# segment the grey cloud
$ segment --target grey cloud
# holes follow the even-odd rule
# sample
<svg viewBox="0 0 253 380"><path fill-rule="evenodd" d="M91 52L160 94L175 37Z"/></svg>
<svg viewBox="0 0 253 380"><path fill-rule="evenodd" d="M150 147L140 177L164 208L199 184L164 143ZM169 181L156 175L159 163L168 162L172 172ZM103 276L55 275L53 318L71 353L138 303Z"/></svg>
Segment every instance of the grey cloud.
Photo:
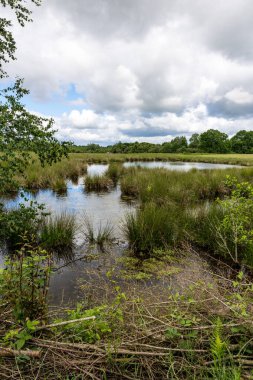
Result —
<svg viewBox="0 0 253 380"><path fill-rule="evenodd" d="M208 105L209 114L213 116L230 118L231 119L245 118L249 118L253 117L253 104L238 104L236 103L223 98L223 99L220 100L216 102L209 104Z"/></svg>
<svg viewBox="0 0 253 380"><path fill-rule="evenodd" d="M151 27L162 24L167 20L168 15L172 13L174 6L173 2L166 0L115 0L64 0L64 5L62 0L46 0L45 6L54 7L54 11L59 14L63 14L66 19L71 21L79 30L99 37L103 39L113 38L135 39L144 36Z"/></svg>

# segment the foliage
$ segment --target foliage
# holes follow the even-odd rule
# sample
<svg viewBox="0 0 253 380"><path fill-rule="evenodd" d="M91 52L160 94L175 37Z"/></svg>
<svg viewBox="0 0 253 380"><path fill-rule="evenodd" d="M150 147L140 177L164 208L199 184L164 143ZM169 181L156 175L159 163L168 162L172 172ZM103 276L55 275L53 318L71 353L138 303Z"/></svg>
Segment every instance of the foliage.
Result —
<svg viewBox="0 0 253 380"><path fill-rule="evenodd" d="M18 208L10 210L5 210L1 205L0 212L0 245L6 245L11 250L17 249L21 245L26 241L31 241L37 234L39 227L47 214L44 209L44 205L40 205L35 201L30 201L28 206L23 203L19 204Z"/></svg>
<svg viewBox="0 0 253 380"><path fill-rule="evenodd" d="M125 154L148 153L183 153L192 152L215 153L227 153L231 152L240 153L253 153L253 131L239 131L236 135L229 139L226 134L214 129L210 129L201 134L193 133L188 142L185 136L178 136L170 141L167 141L161 144L154 144L146 142L135 142L133 143L119 142L113 145L109 145L105 147L97 144L90 144L86 146L72 146L72 152L89 153L121 153Z"/></svg>
<svg viewBox="0 0 253 380"><path fill-rule="evenodd" d="M93 316L96 318L93 320L81 321L81 322L56 328L69 338L70 336L73 341L81 342L94 343L98 341L107 336L110 336L113 332L113 330L117 330L123 322L122 304L125 300L125 294L121 292L119 288L116 288L117 295L113 301L109 305L105 304L106 305L97 306L91 309L85 309L82 304L78 304L76 309L68 311L68 320L74 320Z"/></svg>
<svg viewBox="0 0 253 380"><path fill-rule="evenodd" d="M247 182L238 183L236 179L228 176L226 183L231 189L231 195L222 200L218 199L217 202L222 209L224 214L223 218L218 225L215 226L217 238L219 244L220 252L230 256L233 261L237 263L245 259L248 263L252 263L253 251L253 188L251 184Z"/></svg>
<svg viewBox="0 0 253 380"><path fill-rule="evenodd" d="M4 18L0 18L0 78L7 75L3 68L3 63L7 63L11 60L15 59L14 52L15 54L16 46L15 41L12 34L8 29L12 26L11 21ZM0 4L4 7L10 7L15 13L17 19L20 25L24 26L26 22L30 22L31 20L30 16L31 12L25 5L23 0L0 0ZM31 0L31 2L38 6L41 1L39 0Z"/></svg>
<svg viewBox="0 0 253 380"><path fill-rule="evenodd" d="M228 137L226 134L219 131L217 130L211 129L199 135L199 146L202 151L210 153L226 153L230 151Z"/></svg>
<svg viewBox="0 0 253 380"><path fill-rule="evenodd" d="M35 152L38 156L42 165L46 163L51 164L59 160L63 156L67 156L69 143L61 143L54 137L55 131L53 128L53 120L48 120L30 113L27 111L20 101L24 95L29 92L22 88L22 80L17 80L13 87L9 87L1 92L2 98L0 98L0 149L1 153L0 158L0 187L2 192L7 187L14 186L16 183L14 176L18 174L23 174L24 170L32 160L31 152Z"/></svg>
<svg viewBox="0 0 253 380"><path fill-rule="evenodd" d="M32 321L29 319L27 319L22 330L18 329L12 329L8 331L5 335L3 339L4 343L18 350L20 350L25 346L27 342L31 340L33 336L32 335L36 330L37 325L38 327L39 321L36 320Z"/></svg>
<svg viewBox="0 0 253 380"><path fill-rule="evenodd" d="M233 152L240 153L253 153L253 131L250 131L242 130L238 132L231 138L231 148Z"/></svg>
<svg viewBox="0 0 253 380"><path fill-rule="evenodd" d="M23 82L21 79L17 79L14 85L0 91L0 186L1 192L16 185L14 177L18 174L22 174L31 160L31 152L35 152L38 156L42 165L46 163L51 164L59 160L62 156L66 156L70 145L64 142L60 143L54 136L56 131L53 128L53 120L37 116L27 111L21 101L22 98L30 92L22 87ZM0 18L0 78L7 75L3 68L3 63L9 62L9 59L15 59L14 55L16 48L15 41L9 29L11 26L11 22L4 18ZM31 21L31 12L25 5L24 0L1 0L0 3L3 7L9 7L15 12L18 22L22 27L27 22ZM32 3L39 5L41 0L31 0Z"/></svg>
<svg viewBox="0 0 253 380"><path fill-rule="evenodd" d="M12 309L13 315L17 321L24 322L28 318L32 320L46 317L47 296L51 267L51 256L44 250L39 247L35 248L30 244L26 243L16 254L16 256L9 259L5 262L5 269L1 270L0 283L0 292L3 302L9 303Z"/></svg>

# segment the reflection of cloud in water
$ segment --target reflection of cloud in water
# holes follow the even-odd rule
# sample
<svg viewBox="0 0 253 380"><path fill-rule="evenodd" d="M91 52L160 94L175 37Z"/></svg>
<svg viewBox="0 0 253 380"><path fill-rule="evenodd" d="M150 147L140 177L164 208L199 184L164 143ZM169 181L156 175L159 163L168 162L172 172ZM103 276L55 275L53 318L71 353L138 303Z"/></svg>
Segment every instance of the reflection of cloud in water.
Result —
<svg viewBox="0 0 253 380"><path fill-rule="evenodd" d="M126 162L122 165L125 167L140 167L153 169L156 168L164 168L169 170L178 171L188 171L192 169L204 170L205 169L224 169L238 167L242 167L240 166L224 164L203 163L199 162L160 162L156 161L150 162L136 161L134 162Z"/></svg>

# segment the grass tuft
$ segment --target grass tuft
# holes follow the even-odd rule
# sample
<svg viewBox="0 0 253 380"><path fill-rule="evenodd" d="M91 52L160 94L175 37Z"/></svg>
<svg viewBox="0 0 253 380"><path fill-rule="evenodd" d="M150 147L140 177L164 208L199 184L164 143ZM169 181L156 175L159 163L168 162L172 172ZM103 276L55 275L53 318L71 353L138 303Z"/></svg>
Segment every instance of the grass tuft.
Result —
<svg viewBox="0 0 253 380"><path fill-rule="evenodd" d="M74 247L74 242L76 230L77 228L74 215L70 215L64 212L59 215L52 217L47 218L41 229L40 238L42 246L48 250L55 252L59 254L63 254L67 251L71 251Z"/></svg>

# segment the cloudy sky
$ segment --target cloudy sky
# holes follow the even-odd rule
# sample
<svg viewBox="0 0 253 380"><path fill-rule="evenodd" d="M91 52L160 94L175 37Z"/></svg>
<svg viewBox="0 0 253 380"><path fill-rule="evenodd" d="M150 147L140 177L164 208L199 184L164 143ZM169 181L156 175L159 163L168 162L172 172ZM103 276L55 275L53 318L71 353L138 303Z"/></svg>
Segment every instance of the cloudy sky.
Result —
<svg viewBox="0 0 253 380"><path fill-rule="evenodd" d="M224 0L220 1L202 0L43 0L43 5L34 11L33 22L24 28L14 25L14 31L17 42L17 61L8 65L8 71L13 79L17 74L23 77L32 94L25 100L29 110L54 117L60 138L82 144L94 142L105 145L119 141L136 141L165 142L178 135L188 135L214 128L232 135L240 129L253 129L253 0Z"/></svg>

